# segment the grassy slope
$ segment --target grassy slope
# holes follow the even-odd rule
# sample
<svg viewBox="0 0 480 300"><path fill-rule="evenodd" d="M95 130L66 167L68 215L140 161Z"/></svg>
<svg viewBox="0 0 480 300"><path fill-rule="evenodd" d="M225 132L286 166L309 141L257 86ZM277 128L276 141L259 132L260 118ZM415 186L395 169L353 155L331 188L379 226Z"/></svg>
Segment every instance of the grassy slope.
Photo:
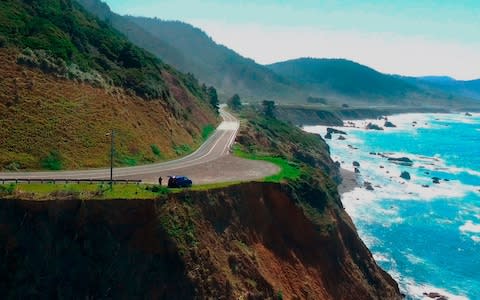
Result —
<svg viewBox="0 0 480 300"><path fill-rule="evenodd" d="M150 162L183 155L185 151L174 151L180 149L192 149L201 142L204 135L209 134L217 119L207 100L206 94L192 76L182 74L161 62L146 52L132 45L119 33L85 13L79 6L68 0L27 2L11 0L0 2L0 62L2 66L0 82L0 169L77 168L98 167L108 165L109 141L105 134L112 128L117 131L116 165L130 165ZM45 50L47 59L33 67L17 64L17 58L21 56L21 49L27 47ZM106 86L98 85L77 77L69 71L75 64L82 74L99 74ZM65 67L68 71L48 67L49 63ZM131 60L127 62L129 51L118 51L131 49ZM70 23L74 24L70 29L62 27ZM137 80L130 80L131 75Z"/></svg>
<svg viewBox="0 0 480 300"><path fill-rule="evenodd" d="M267 118L245 107L241 114L242 124L241 129L237 137L237 145L236 152L242 156L248 158L268 160L280 166L284 170L277 177L272 179L282 180L279 176L283 176L284 179L296 180L303 175L311 173L313 168L330 177L335 181L339 180L338 170L334 163L330 157L329 147L320 136L307 133L295 126L273 118ZM293 170L300 170L300 174Z"/></svg>

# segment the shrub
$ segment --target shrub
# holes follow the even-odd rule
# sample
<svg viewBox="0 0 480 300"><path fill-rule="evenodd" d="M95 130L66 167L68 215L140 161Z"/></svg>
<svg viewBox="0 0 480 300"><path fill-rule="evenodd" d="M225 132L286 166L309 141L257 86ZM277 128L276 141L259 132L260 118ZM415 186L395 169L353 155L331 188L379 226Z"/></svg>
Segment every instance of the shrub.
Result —
<svg viewBox="0 0 480 300"><path fill-rule="evenodd" d="M151 146L152 153L158 157L161 157L162 155L161 151L157 145L153 144Z"/></svg>
<svg viewBox="0 0 480 300"><path fill-rule="evenodd" d="M174 150L177 155L184 155L189 153L193 151L192 150L190 146L185 144L182 145L174 147Z"/></svg>
<svg viewBox="0 0 480 300"><path fill-rule="evenodd" d="M0 48L5 47L7 44L7 40L4 36L0 35Z"/></svg>
<svg viewBox="0 0 480 300"><path fill-rule="evenodd" d="M50 170L61 170L63 165L62 162L62 158L60 154L57 150L52 150L48 155L42 159L41 159L40 163L42 168Z"/></svg>
<svg viewBox="0 0 480 300"><path fill-rule="evenodd" d="M0 185L0 194L3 194L10 195L15 191L16 187L16 185L12 183L11 184L5 185Z"/></svg>

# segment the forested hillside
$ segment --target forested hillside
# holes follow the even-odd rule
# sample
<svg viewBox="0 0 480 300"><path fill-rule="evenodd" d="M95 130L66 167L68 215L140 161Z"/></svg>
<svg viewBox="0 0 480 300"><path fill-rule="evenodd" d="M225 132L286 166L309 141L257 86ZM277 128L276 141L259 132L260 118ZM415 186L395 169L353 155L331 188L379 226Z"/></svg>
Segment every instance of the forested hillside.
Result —
<svg viewBox="0 0 480 300"><path fill-rule="evenodd" d="M250 59L243 57L227 47L217 44L204 31L182 22L157 19L127 16L120 16L112 12L106 4L98 0L77 0L88 10L103 20L111 24L130 38L136 44L150 51L166 62L185 72L192 73L202 81L217 88L221 96L226 99L236 93L246 100L260 101L264 99L275 99L281 101L295 102L299 99L304 99L309 95L289 81Z"/></svg>

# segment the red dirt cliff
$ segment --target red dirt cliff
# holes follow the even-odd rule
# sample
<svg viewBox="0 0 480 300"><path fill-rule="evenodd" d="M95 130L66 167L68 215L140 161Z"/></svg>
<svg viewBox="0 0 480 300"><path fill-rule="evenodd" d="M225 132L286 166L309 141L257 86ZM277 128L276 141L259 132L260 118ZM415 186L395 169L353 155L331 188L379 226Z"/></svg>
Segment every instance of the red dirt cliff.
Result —
<svg viewBox="0 0 480 300"><path fill-rule="evenodd" d="M325 202L321 210L302 201L297 190L287 185L263 183L248 183L215 190L172 194L157 200L139 201L53 201L39 202L15 200L0 200L0 293L8 298L34 297L39 298L95 298L208 299L401 299L400 293L394 280L377 266L369 251L359 238L350 219L336 201L331 201L326 197L317 201Z"/></svg>

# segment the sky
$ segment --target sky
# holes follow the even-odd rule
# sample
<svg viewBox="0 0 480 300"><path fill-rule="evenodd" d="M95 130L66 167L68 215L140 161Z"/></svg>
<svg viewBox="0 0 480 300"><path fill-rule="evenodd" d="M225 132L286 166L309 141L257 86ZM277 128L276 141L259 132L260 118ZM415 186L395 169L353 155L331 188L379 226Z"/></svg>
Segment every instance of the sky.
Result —
<svg viewBox="0 0 480 300"><path fill-rule="evenodd" d="M465 80L480 78L480 0L344 0L264 0L260 1L240 0L163 0L159 1L147 0L105 0L115 13L139 16L156 17L167 20L180 20L201 28L216 41L261 64L267 64L302 57L335 58L345 58L367 65L385 73L415 76L434 75L446 75Z"/></svg>

